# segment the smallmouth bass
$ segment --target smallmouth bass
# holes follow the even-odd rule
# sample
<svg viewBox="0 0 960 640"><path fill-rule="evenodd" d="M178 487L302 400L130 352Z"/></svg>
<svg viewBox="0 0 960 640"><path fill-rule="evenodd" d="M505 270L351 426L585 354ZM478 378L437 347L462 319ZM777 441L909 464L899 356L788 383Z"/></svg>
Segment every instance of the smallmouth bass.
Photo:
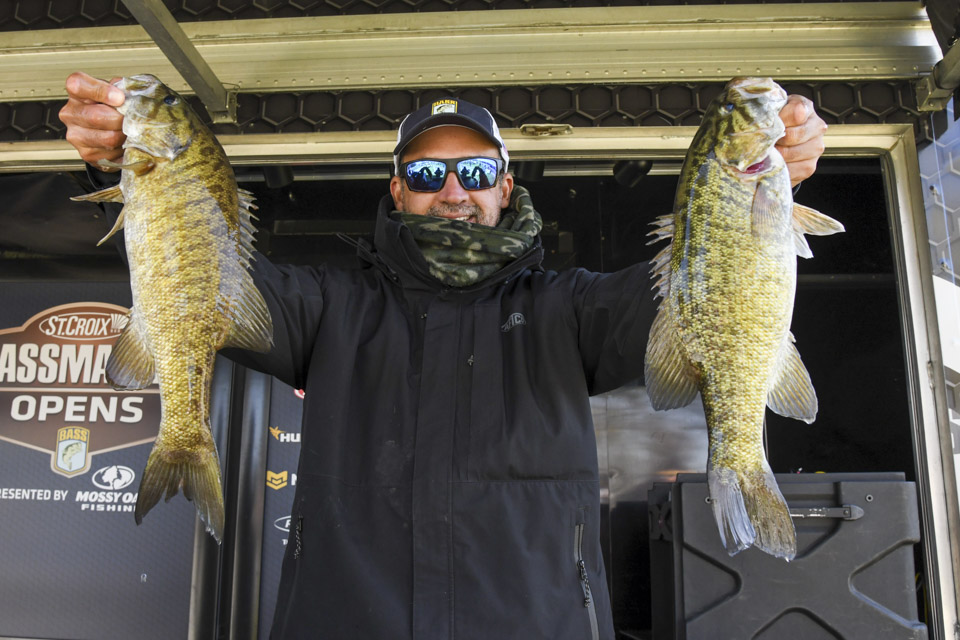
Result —
<svg viewBox="0 0 960 640"><path fill-rule="evenodd" d="M116 389L141 389L158 379L161 401L161 425L141 480L135 511L137 524L165 493L167 501L180 490L194 503L209 532L220 542L223 534L224 512L218 455L211 432L209 398L215 354L220 348L235 347L264 352L271 348L273 331L269 311L248 270L253 244L252 194L238 189L234 174L220 144L182 97L151 75L135 75L113 83L125 93L125 101L117 110L124 115L123 128L126 137L122 164L100 163L122 169L120 185L73 199L124 203L115 225L101 243L124 228L133 302L126 328L118 338L106 367L107 378Z"/></svg>
<svg viewBox="0 0 960 640"><path fill-rule="evenodd" d="M687 153L678 183L673 214L659 218L651 235L671 241L653 260L653 275L661 305L651 329L645 361L645 382L654 409L662 410L686 406L700 393L709 431L708 483L712 507L724 546L731 555L752 546L788 561L796 555L796 534L789 512L764 454L763 439L765 406L785 416L813 423L818 409L816 395L790 330L796 284L796 256L813 257L803 234L827 235L845 230L839 222L794 202L787 167L774 145L786 130L778 115L787 100L786 92L769 78L734 78L709 106Z"/></svg>

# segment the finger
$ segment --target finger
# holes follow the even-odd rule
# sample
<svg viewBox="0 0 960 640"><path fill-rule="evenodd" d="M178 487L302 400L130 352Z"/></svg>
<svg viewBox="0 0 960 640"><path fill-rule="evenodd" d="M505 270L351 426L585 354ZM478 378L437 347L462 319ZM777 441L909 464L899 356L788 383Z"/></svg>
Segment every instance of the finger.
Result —
<svg viewBox="0 0 960 640"><path fill-rule="evenodd" d="M787 164L798 162L802 162L813 159L817 159L823 154L825 147L823 136L819 135L799 144L787 146L776 145L777 150L780 152Z"/></svg>
<svg viewBox="0 0 960 640"><path fill-rule="evenodd" d="M101 104L81 102L75 99L71 99L64 105L59 114L60 119L69 127L74 126L83 128L116 131L122 130L123 116L112 107Z"/></svg>
<svg viewBox="0 0 960 640"><path fill-rule="evenodd" d="M824 133L828 128L826 124L818 115L813 113L804 124L787 128L782 136L776 143L779 148L788 148L804 144L823 137Z"/></svg>
<svg viewBox="0 0 960 640"><path fill-rule="evenodd" d="M121 90L107 82L82 72L73 72L67 79L65 85L69 97L84 102L93 102L106 104L116 107L122 105L124 101L124 95Z"/></svg>
<svg viewBox="0 0 960 640"><path fill-rule="evenodd" d="M791 186L795 186L804 180L813 175L816 169L818 158L804 160L788 163L787 166L791 182Z"/></svg>
<svg viewBox="0 0 960 640"><path fill-rule="evenodd" d="M83 150L97 150L119 154L123 153L122 145L126 137L119 131L110 131L84 128L80 127L69 127L66 136L66 140L83 154Z"/></svg>
<svg viewBox="0 0 960 640"><path fill-rule="evenodd" d="M788 96L786 104L779 113L781 119L787 128L801 125L806 122L809 116L815 113L814 105L810 99L800 95L795 94Z"/></svg>

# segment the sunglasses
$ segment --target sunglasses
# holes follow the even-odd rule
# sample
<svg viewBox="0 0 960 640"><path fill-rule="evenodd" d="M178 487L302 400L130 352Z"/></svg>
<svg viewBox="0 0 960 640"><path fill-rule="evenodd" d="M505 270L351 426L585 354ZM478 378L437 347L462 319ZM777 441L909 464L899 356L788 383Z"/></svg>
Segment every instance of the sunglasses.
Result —
<svg viewBox="0 0 960 640"><path fill-rule="evenodd" d="M445 160L433 159L422 159L404 163L400 167L402 175L409 189L418 192L436 192L441 190L449 173L454 173L464 189L470 191L488 189L495 185L503 165L502 160L486 157L472 157Z"/></svg>

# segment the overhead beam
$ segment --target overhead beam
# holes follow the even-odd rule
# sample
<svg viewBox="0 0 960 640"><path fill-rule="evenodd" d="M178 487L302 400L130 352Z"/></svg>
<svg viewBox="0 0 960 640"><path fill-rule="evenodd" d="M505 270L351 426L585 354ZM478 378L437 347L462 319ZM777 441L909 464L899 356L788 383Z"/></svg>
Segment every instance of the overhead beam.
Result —
<svg viewBox="0 0 960 640"><path fill-rule="evenodd" d="M236 122L236 92L227 90L207 63L161 0L123 0L124 5L175 67L204 104L214 123Z"/></svg>
<svg viewBox="0 0 960 640"><path fill-rule="evenodd" d="M568 83L647 83L722 80L738 75L769 75L780 81L918 78L929 72L941 55L924 10L916 2L864 2L860 3L678 6L427 13L183 23L181 28L219 79L245 92L555 84ZM51 99L64 97L63 80L77 68L102 77L148 72L156 74L179 91L192 92L174 64L170 63L140 26L6 33L0 44L0 101Z"/></svg>
<svg viewBox="0 0 960 640"><path fill-rule="evenodd" d="M576 129L570 136L530 137L513 128L501 130L512 159L518 162L529 159L574 161L622 159L682 160L696 130L692 125L666 127L589 127ZM258 166L279 164L318 165L389 164L396 137L393 131L365 131L282 134L235 134L218 136L233 166ZM0 173L36 171L62 171L83 170L84 163L71 145L61 140L0 143ZM825 134L826 156L859 157L876 157L880 148L893 145L913 129L909 124L882 124L878 125L832 125Z"/></svg>

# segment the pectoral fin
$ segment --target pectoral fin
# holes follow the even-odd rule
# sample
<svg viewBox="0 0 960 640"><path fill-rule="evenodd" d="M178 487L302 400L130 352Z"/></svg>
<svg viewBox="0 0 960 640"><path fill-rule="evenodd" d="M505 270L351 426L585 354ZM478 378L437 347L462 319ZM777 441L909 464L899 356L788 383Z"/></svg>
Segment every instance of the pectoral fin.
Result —
<svg viewBox="0 0 960 640"><path fill-rule="evenodd" d="M793 225L796 230L806 234L823 236L845 231L844 226L838 221L815 210L800 204L794 203L793 210Z"/></svg>
<svg viewBox="0 0 960 640"><path fill-rule="evenodd" d="M157 165L152 158L149 158L129 163L122 164L103 159L99 160L98 163L101 167L125 170L131 170L136 176L140 176L150 171Z"/></svg>
<svg viewBox="0 0 960 640"><path fill-rule="evenodd" d="M752 204L751 219L751 233L759 239L774 233L785 224L787 211L784 206L790 203L785 203L777 191L768 187L766 181L761 181L757 186Z"/></svg>
<svg viewBox="0 0 960 640"><path fill-rule="evenodd" d="M817 398L808 373L795 346L793 334L788 332L782 344L778 357L773 383L767 397L767 406L777 414L811 423L815 420L818 408Z"/></svg>
<svg viewBox="0 0 960 640"><path fill-rule="evenodd" d="M663 410L684 407L696 397L698 390L699 374L686 355L668 302L663 303L652 325L646 353L644 372L647 391L654 409Z"/></svg>
<svg viewBox="0 0 960 640"><path fill-rule="evenodd" d="M106 365L106 371L107 379L114 388L120 390L130 390L141 389L149 385L153 382L155 374L155 365L153 356L146 344L144 336L145 332L140 315L134 309L130 311L128 324L117 340Z"/></svg>
<svg viewBox="0 0 960 640"><path fill-rule="evenodd" d="M792 220L796 252L799 257L811 258L813 254L803 234L818 235L828 235L845 231L844 226L839 222L811 208L794 203Z"/></svg>

